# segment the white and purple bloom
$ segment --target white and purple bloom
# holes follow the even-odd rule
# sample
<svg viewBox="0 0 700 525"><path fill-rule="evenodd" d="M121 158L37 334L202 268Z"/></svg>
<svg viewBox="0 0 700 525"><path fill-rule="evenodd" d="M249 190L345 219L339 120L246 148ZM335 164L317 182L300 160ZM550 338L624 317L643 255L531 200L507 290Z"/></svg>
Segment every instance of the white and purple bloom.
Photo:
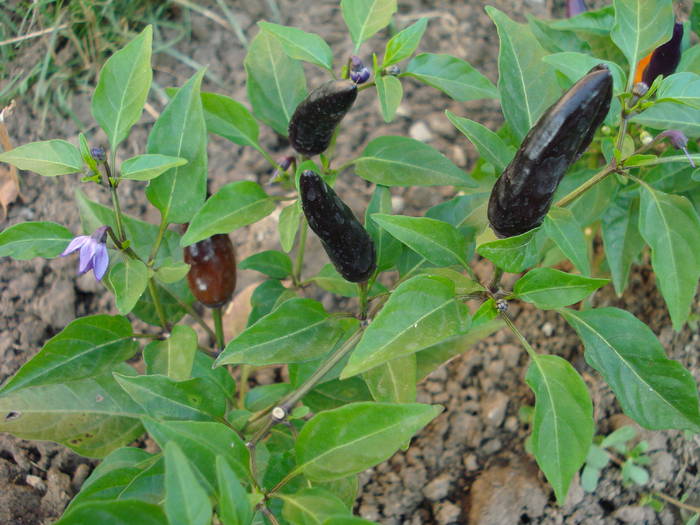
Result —
<svg viewBox="0 0 700 525"><path fill-rule="evenodd" d="M106 241L108 226L101 226L91 235L83 235L75 237L60 256L66 256L80 249L78 272L78 276L92 269L95 277L98 281L102 279L107 269L109 261L108 252L106 246Z"/></svg>
<svg viewBox="0 0 700 525"><path fill-rule="evenodd" d="M666 130L659 135L659 138L668 138L671 143L675 148L684 152L690 163L693 168L697 167L694 162L687 149L687 145L688 141L687 137L679 130Z"/></svg>
<svg viewBox="0 0 700 525"><path fill-rule="evenodd" d="M583 0L567 0L567 17L572 17L587 11L587 7Z"/></svg>
<svg viewBox="0 0 700 525"><path fill-rule="evenodd" d="M359 57L353 54L350 58L350 66L349 75L351 80L356 84L361 84L365 82L369 79L370 75L370 71L363 63Z"/></svg>

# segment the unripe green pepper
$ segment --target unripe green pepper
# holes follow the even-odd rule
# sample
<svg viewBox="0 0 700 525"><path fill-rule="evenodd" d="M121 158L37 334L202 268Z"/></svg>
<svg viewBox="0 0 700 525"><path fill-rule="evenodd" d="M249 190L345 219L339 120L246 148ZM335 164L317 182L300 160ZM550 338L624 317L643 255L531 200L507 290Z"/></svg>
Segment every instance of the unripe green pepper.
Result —
<svg viewBox="0 0 700 525"><path fill-rule="evenodd" d="M509 237L521 234L540 225L550 208L553 196L561 180L568 169L587 149L609 110L612 96L612 75L607 67L602 64L594 67L545 112L527 134L515 156L495 184L489 200L488 217L491 226L499 237Z"/></svg>
<svg viewBox="0 0 700 525"><path fill-rule="evenodd" d="M309 225L320 239L325 250L338 272L349 282L364 282L371 276L376 267L376 255L372 239L350 209L324 181L319 175L307 169L301 174L299 183L302 207Z"/></svg>
<svg viewBox="0 0 700 525"><path fill-rule="evenodd" d="M331 80L312 91L297 107L290 120L288 131L291 146L299 153L309 156L319 154L326 150L330 144L335 129L353 104L357 96L357 85L349 80Z"/></svg>
<svg viewBox="0 0 700 525"><path fill-rule="evenodd" d="M184 261L191 266L187 276L189 287L195 298L207 307L213 308L221 306L231 299L236 285L236 266L235 251L228 235L222 234L216 234L208 238L188 246L184 250Z"/></svg>

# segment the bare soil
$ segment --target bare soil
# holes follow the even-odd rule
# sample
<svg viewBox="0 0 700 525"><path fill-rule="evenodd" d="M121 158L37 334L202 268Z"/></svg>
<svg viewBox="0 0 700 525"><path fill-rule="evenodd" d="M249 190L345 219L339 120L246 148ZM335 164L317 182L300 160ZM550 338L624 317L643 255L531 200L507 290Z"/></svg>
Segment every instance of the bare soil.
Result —
<svg viewBox="0 0 700 525"><path fill-rule="evenodd" d="M624 486L617 466L607 467L595 493L584 493L576 479L566 504L560 508L523 444L530 430L518 417L520 407L533 404L533 396L524 381L527 355L507 332L500 332L471 348L420 384L419 401L444 404L446 411L414 439L409 449L364 474L357 509L363 517L385 524L619 524L681 524L678 510L669 506L660 513L639 505L641 495L658 490L676 498L690 492L689 503L700 503L697 478L700 438L672 431L640 433L649 443L651 481L645 487ZM5 257L0 274L0 382L10 376L73 318L100 312L116 313L112 299L90 274L76 278L73 258L18 262ZM25 441L0 433L0 525L40 525L54 522L96 464L54 443ZM357 153L375 136L390 134L409 135L432 145L467 170L476 156L473 147L446 121L445 108L495 129L501 122L496 101L455 102L435 90L408 80L398 118L391 125L382 122L374 94L364 91L344 124L338 147L339 163ZM483 7L490 3L522 21L525 14L563 17L563 2L549 0L493 1L400 0L398 19L400 28L423 15L431 18L421 51L450 53L466 60L495 81L497 77L497 34ZM603 434L630 423L599 376L585 364L581 345L572 330L556 314L538 311L525 305L512 304L510 310L516 323L537 350L567 357L583 375L595 400L597 432ZM698 357L700 335L689 327L675 334L647 265L635 269L629 290L619 299L607 287L594 297L595 306L615 305L626 308L652 327L671 357L680 361L700 380ZM178 51L207 66L220 85L207 78L204 89L224 93L245 102L244 50L230 31L194 13L191 40L178 43ZM1 229L25 220L54 220L79 233L79 214L71 202L80 177L43 178L33 173L22 173L22 201L12 205ZM283 23L318 32L328 41L338 57L347 57L351 50L336 1L278 0ZM247 179L267 183L271 174L267 163L255 152L211 136L209 161L212 191L233 180ZM60 137L76 142L78 129L74 121L50 114L40 135L41 116L33 113L30 98L19 100L9 127L15 144ZM276 213L260 223L232 234L240 258L277 245ZM449 196L449 189L410 188L394 190L395 212L418 214ZM160 86L180 85L195 71L161 52L153 59ZM336 189L360 216L370 196L367 183L348 172L341 177ZM125 212L157 222L158 214L146 201L138 182L122 195ZM234 8L248 37L256 34L255 20L271 17L263 2L234 2ZM146 113L120 152L121 159L142 152L153 118ZM43 57L40 38L12 68L28 68ZM276 157L289 152L286 142L265 129L262 139ZM76 94L74 106L81 121L92 123L87 96ZM312 243L308 257L310 273L326 262L318 243ZM238 293L247 293L260 277L252 272L241 272ZM373 38L363 48L363 58L370 63L371 51L382 53L381 38ZM90 197L108 203L108 195L97 187L81 185ZM263 384L274 379L273 371L261 371L254 380ZM318 85L321 76L309 66L310 86ZM92 127L92 143L106 142L105 136ZM316 292L327 306L338 304L327 294ZM154 95L150 103L161 111L165 102Z"/></svg>

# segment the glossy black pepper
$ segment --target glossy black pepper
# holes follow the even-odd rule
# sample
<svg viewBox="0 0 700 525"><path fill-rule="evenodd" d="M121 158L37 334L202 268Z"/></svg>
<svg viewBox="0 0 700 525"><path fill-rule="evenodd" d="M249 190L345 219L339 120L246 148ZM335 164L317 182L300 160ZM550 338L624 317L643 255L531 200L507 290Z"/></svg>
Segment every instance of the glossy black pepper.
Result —
<svg viewBox="0 0 700 525"><path fill-rule="evenodd" d="M560 99L545 112L527 134L514 158L497 181L491 193L488 209L488 217L493 230L501 237L509 237L521 234L541 224L549 209L556 189L567 170L588 148L596 131L608 113L612 96L612 77L607 67L601 64L593 68L567 91Z"/></svg>
<svg viewBox="0 0 700 525"><path fill-rule="evenodd" d="M338 272L349 282L364 282L371 276L376 267L376 257L374 245L370 236L350 209L324 181L319 175L309 169L300 175L300 193L303 211L310 227L321 240L325 250Z"/></svg>
<svg viewBox="0 0 700 525"><path fill-rule="evenodd" d="M657 76L662 75L665 77L674 73L680 61L681 55L681 45L683 34L683 23L675 23L671 39L667 42L657 48L652 54L648 64L643 73L642 80L646 85L651 86Z"/></svg>
<svg viewBox="0 0 700 525"><path fill-rule="evenodd" d="M299 153L310 156L322 153L328 148L335 129L353 104L357 96L357 85L349 80L332 80L320 86L311 92L297 107L290 120L288 131L291 145Z"/></svg>

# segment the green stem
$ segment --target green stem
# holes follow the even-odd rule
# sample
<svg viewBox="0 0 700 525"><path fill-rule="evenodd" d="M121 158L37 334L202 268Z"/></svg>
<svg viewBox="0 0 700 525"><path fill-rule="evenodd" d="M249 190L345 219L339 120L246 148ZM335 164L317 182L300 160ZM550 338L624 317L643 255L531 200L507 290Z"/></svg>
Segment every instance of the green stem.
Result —
<svg viewBox="0 0 700 525"><path fill-rule="evenodd" d="M290 481L301 473L299 470L295 469L291 471L270 490L268 494L273 495L283 487Z"/></svg>
<svg viewBox="0 0 700 525"><path fill-rule="evenodd" d="M489 288L492 293L494 293L498 291L503 274L503 269L495 266L495 270L493 278Z"/></svg>
<svg viewBox="0 0 700 525"><path fill-rule="evenodd" d="M617 171L617 168L610 166L606 166L605 168L594 175L592 177L575 189L558 201L554 206L560 207L564 207L566 206L576 199L593 186L601 181L611 173Z"/></svg>
<svg viewBox="0 0 700 525"><path fill-rule="evenodd" d="M368 300L368 293L369 289L368 282L364 280L364 282L357 283L359 296L360 308L359 319L364 320L367 318Z"/></svg>
<svg viewBox="0 0 700 525"><path fill-rule="evenodd" d="M163 329L168 330L168 325L162 305L156 291L156 286L155 282L153 278L149 278L148 283L148 288L152 299L154 304L155 309L161 325Z"/></svg>
<svg viewBox="0 0 700 525"><path fill-rule="evenodd" d="M279 522L272 512L264 505L262 505L261 507L260 505L260 510L271 523L273 525L280 525Z"/></svg>
<svg viewBox="0 0 700 525"><path fill-rule="evenodd" d="M240 369L240 378L238 384L238 405L239 409L245 409L245 399L248 389L248 381L250 373L252 369L251 365L247 365L243 364Z"/></svg>
<svg viewBox="0 0 700 525"><path fill-rule="evenodd" d="M502 312L500 315L501 317L509 328L519 340L522 345L526 350L533 361L537 360L537 354L536 352L514 324L506 312Z"/></svg>
<svg viewBox="0 0 700 525"><path fill-rule="evenodd" d="M216 307L212 309L212 316L214 321L215 327L216 344L219 352L223 351L225 344L223 328L222 317L222 311L221 307Z"/></svg>
<svg viewBox="0 0 700 525"><path fill-rule="evenodd" d="M216 337L215 332L209 327L203 319L196 311L192 306L184 302L178 297L166 288L161 286L160 289L166 293L184 310L206 331L208 336L215 341Z"/></svg>
<svg viewBox="0 0 700 525"><path fill-rule="evenodd" d="M672 497L660 492L654 492L651 496L657 497L675 506L689 511L700 515L700 507L693 506L680 501Z"/></svg>
<svg viewBox="0 0 700 525"><path fill-rule="evenodd" d="M303 264L306 244L308 233L308 225L305 217L302 215L300 219L300 229L301 229L295 263L292 276L295 286L298 286L301 281L301 275Z"/></svg>
<svg viewBox="0 0 700 525"><path fill-rule="evenodd" d="M154 260L157 254L167 229L168 223L164 215L161 220L157 237L153 245L147 264L149 267L153 266Z"/></svg>

